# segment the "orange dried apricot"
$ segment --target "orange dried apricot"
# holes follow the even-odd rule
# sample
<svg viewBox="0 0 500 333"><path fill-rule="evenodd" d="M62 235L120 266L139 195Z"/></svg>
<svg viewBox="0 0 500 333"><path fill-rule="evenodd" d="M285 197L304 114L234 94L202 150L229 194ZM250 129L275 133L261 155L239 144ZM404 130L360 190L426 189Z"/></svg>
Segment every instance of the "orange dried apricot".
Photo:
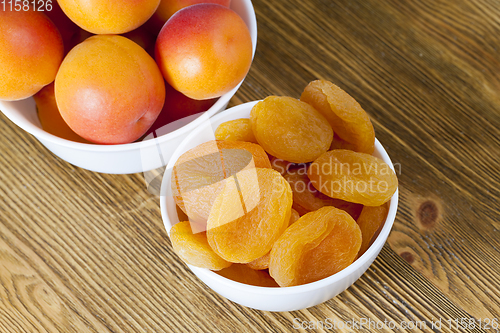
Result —
<svg viewBox="0 0 500 333"><path fill-rule="evenodd" d="M292 193L289 185L283 177L276 171L272 169L256 168L241 171L234 177L226 179L224 188L214 201L207 223L207 236L209 244L216 253L226 260L235 263L247 263L261 257L270 251L275 241L287 227L290 218L292 201Z"/></svg>
<svg viewBox="0 0 500 333"><path fill-rule="evenodd" d="M291 212L291 213L288 225L289 226L294 223L300 218L300 214L294 209L292 207Z"/></svg>
<svg viewBox="0 0 500 333"><path fill-rule="evenodd" d="M241 283L265 287L285 287L306 284L326 278L346 268L367 250L380 230L387 217L389 207L388 202L397 189L398 180L390 165L372 155L375 147L375 133L368 115L350 95L329 81L319 80L310 83L304 90L299 100L289 97L270 96L254 105L248 119L236 119L219 124L215 132L216 141L207 142L183 154L176 163L172 175L172 189L180 220L190 219L173 226L171 236L174 250L189 264L214 270L217 274Z"/></svg>
<svg viewBox="0 0 500 333"><path fill-rule="evenodd" d="M189 217L191 221L199 225L201 229L193 230L196 232L205 230L205 224L212 205L217 195L222 189L224 185L222 181L241 170L255 167L266 168L271 168L269 159L263 148L256 144L238 141L210 141L197 146L179 157L172 171L172 192L175 202Z"/></svg>
<svg viewBox="0 0 500 333"><path fill-rule="evenodd" d="M267 254L251 262L247 263L248 267L255 270L261 270L268 269L269 265L270 256L270 252L267 253ZM292 207L291 212L290 219L288 225L289 226L293 223L297 221L300 217L299 213L294 209Z"/></svg>
<svg viewBox="0 0 500 333"><path fill-rule="evenodd" d="M388 203L379 206L371 207L366 205L362 210L357 222L361 230L362 234L362 242L360 250L358 256L361 256L369 247L374 237L377 232L383 225L387 217L389 207Z"/></svg>
<svg viewBox="0 0 500 333"><path fill-rule="evenodd" d="M310 105L290 97L282 97L272 96L266 98L255 105L251 111L250 120L253 132L258 142L264 149L268 153L278 158L295 163L303 163L312 161L328 150L331 144L333 136L333 132L331 127L322 115Z"/></svg>
<svg viewBox="0 0 500 333"><path fill-rule="evenodd" d="M248 267L254 270L264 270L269 268L270 254L270 252L268 252L268 253L261 257L257 259L246 264Z"/></svg>
<svg viewBox="0 0 500 333"><path fill-rule="evenodd" d="M328 121L336 134L341 139L352 145L355 151L371 154L374 152L375 136L374 129L369 117L356 100L343 90L329 81L323 80L317 80L309 83L304 90L300 98L300 100L311 105L323 115Z"/></svg>
<svg viewBox="0 0 500 333"><path fill-rule="evenodd" d="M254 270L250 268L245 265L239 264L234 264L229 267L224 269L217 272L216 273L229 279L238 282L250 285L264 287L280 287L272 278L267 272Z"/></svg>
<svg viewBox="0 0 500 333"><path fill-rule="evenodd" d="M293 204L292 206L301 216L309 212L314 211L325 206L333 206L347 212L356 220L359 216L363 207L362 205L332 198L318 191L313 185L307 175L297 170L294 171L290 171L283 175L290 185L293 193Z"/></svg>
<svg viewBox="0 0 500 333"><path fill-rule="evenodd" d="M226 178L237 173L238 172L249 167L262 168L271 168L269 157L260 145L248 142L238 141L217 141L217 144L221 153L223 163L226 170ZM249 157L247 151L252 154L253 163L247 163Z"/></svg>
<svg viewBox="0 0 500 333"><path fill-rule="evenodd" d="M198 267L214 270L220 270L229 267L231 263L221 258L212 250L207 241L207 237L205 233L193 233L189 221L184 221L176 224L171 228L170 237L174 251L182 260L191 265Z"/></svg>
<svg viewBox="0 0 500 333"><path fill-rule="evenodd" d="M342 139L335 133L333 138L332 143L330 147L330 150L337 149L344 149L349 150L356 151L356 146L353 144L346 141Z"/></svg>
<svg viewBox="0 0 500 333"><path fill-rule="evenodd" d="M311 164L308 170L308 176L315 188L332 198L341 199L350 202L362 204L366 206L378 206L388 201L397 189L398 181L395 172L381 159L368 154L355 152L348 150L332 150L322 155Z"/></svg>
<svg viewBox="0 0 500 333"><path fill-rule="evenodd" d="M177 205L176 206L176 210L179 221L188 221L189 219L189 218L181 208Z"/></svg>
<svg viewBox="0 0 500 333"><path fill-rule="evenodd" d="M292 170L297 170L301 169L306 171L296 171L298 172L307 173L307 170L310 164L311 163L294 163L272 156L270 156L270 159L271 167L275 170L279 172L283 175L286 173L290 172Z"/></svg>
<svg viewBox="0 0 500 333"><path fill-rule="evenodd" d="M361 245L362 239L360 228L351 216L344 211L331 206L327 206L303 216L283 233L275 243L270 254L269 273L281 287L295 286L312 282L328 277L340 271L350 265L355 259Z"/></svg>
<svg viewBox="0 0 500 333"><path fill-rule="evenodd" d="M215 132L215 136L216 140L241 141L247 142L258 143L252 131L251 127L250 120L246 118L242 118L224 122L218 126Z"/></svg>

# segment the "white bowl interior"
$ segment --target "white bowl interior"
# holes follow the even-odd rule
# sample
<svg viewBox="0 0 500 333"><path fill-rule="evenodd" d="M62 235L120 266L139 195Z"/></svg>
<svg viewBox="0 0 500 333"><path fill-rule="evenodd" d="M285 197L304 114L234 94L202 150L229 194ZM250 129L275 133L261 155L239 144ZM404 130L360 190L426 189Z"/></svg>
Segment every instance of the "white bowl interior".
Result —
<svg viewBox="0 0 500 333"><path fill-rule="evenodd" d="M386 221L378 236L367 251L347 268L325 279L304 285L281 288L269 288L246 285L223 277L209 270L187 265L191 270L206 284L220 294L239 304L257 309L269 311L289 311L301 309L321 303L335 296L350 286L366 271L378 254L385 243L395 220L398 203L398 189L390 201L390 207ZM214 132L217 127L225 121L242 118L249 118L251 109L258 101L255 101L236 106L213 117L189 134L174 152L167 166L162 182L160 203L163 222L168 235L172 226L179 221L171 190L171 173L177 159L185 152L204 142L215 139ZM394 170L392 162L380 142L376 140L374 155L382 159Z"/></svg>
<svg viewBox="0 0 500 333"><path fill-rule="evenodd" d="M11 121L24 130L33 135L44 145L61 158L75 165L94 171L112 173L131 173L151 170L166 165L168 158L179 142L185 136L205 121L205 117L210 117L225 109L229 101L243 82L243 79L234 89L220 97L212 107L199 117L193 117L192 121L181 127L168 133L157 135L157 138L127 144L109 145L88 144L70 141L53 135L43 130L38 118L33 98L17 101L0 101L0 109ZM257 24L254 10L251 0L231 0L231 8L242 17L249 29L252 40L253 50L252 59L255 54L257 39ZM133 160L144 158L144 154L155 153L159 148L167 158L159 159L154 157L152 162L142 163ZM79 153L83 153L83 157L75 156ZM120 153L115 156L105 154ZM127 169L127 165L134 166ZM102 161L89 161L93 159ZM114 158L118 161L113 163ZM91 153L100 153L95 155Z"/></svg>

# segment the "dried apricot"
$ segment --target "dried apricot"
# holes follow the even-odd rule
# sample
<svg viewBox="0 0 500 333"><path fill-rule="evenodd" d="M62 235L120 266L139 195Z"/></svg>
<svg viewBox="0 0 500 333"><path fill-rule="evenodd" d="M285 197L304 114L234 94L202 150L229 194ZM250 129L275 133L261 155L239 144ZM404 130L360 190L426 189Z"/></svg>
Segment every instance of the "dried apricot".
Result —
<svg viewBox="0 0 500 333"><path fill-rule="evenodd" d="M290 97L282 97L272 96L266 98L255 105L251 111L250 120L253 132L258 142L264 149L268 153L278 158L295 163L303 163L312 161L328 150L331 144L333 136L333 132L331 127L322 115L310 105Z"/></svg>
<svg viewBox="0 0 500 333"><path fill-rule="evenodd" d="M275 241L287 227L290 218L292 201L292 193L289 185L283 177L276 171L272 169L256 168L240 171L235 177L227 178L223 189L214 201L207 223L207 236L209 244L216 253L226 260L235 263L248 263L264 255L269 252Z"/></svg>
<svg viewBox="0 0 500 333"><path fill-rule="evenodd" d="M181 208L177 205L176 204L176 208L177 216L179 221L188 221L189 219L189 218Z"/></svg>
<svg viewBox="0 0 500 333"><path fill-rule="evenodd" d="M207 241L206 232L193 234L189 221L184 221L176 224L171 228L170 237L174 251L182 260L191 265L198 267L214 270L220 270L229 267L231 263L221 258L212 250Z"/></svg>
<svg viewBox="0 0 500 333"><path fill-rule="evenodd" d="M224 269L217 272L216 273L229 279L238 282L250 285L264 287L280 287L272 278L267 272L254 270L250 268L245 265L239 264L234 264L229 267Z"/></svg>
<svg viewBox="0 0 500 333"><path fill-rule="evenodd" d="M256 143L258 143L252 131L251 127L250 120L246 118L242 118L229 121L223 123L218 126L215 132L215 138L218 140L241 141Z"/></svg>
<svg viewBox="0 0 500 333"><path fill-rule="evenodd" d="M268 269L269 265L270 256L270 252L267 253L267 254L255 260L248 263L247 264L249 268L256 270L261 270ZM288 225L289 226L293 223L297 221L300 217L299 213L294 209L292 207L291 212L290 219Z"/></svg>
<svg viewBox="0 0 500 333"><path fill-rule="evenodd" d="M362 242L360 250L358 256L361 256L369 247L376 233L386 220L389 208L387 202L386 204L379 206L372 207L366 206L362 209L361 213L357 221L362 233Z"/></svg>
<svg viewBox="0 0 500 333"><path fill-rule="evenodd" d="M271 168L269 159L263 148L256 144L238 141L209 141L194 148L181 155L175 164L172 173L172 192L176 203L189 217L192 222L199 225L194 232L203 231L209 213L216 196L222 189L224 185L222 181L241 170L255 167L266 168Z"/></svg>
<svg viewBox="0 0 500 333"><path fill-rule="evenodd" d="M313 185L307 175L297 170L294 171L290 171L283 175L290 185L293 193L293 204L292 206L301 216L309 212L314 211L325 206L333 206L347 212L356 220L359 216L363 207L362 205L332 198L318 191Z"/></svg>
<svg viewBox="0 0 500 333"><path fill-rule="evenodd" d="M300 100L311 105L323 115L328 121L339 138L353 145L354 151L371 154L374 152L375 136L374 129L369 117L356 100L343 90L329 81L323 80L317 80L309 83L301 95Z"/></svg>
<svg viewBox="0 0 500 333"><path fill-rule="evenodd" d="M294 286L313 282L330 276L349 266L355 259L361 245L362 239L360 228L351 216L344 211L331 206L327 206L303 216L283 233L275 243L271 251L269 269L270 274L281 287Z"/></svg>
<svg viewBox="0 0 500 333"><path fill-rule="evenodd" d="M220 150L224 167L226 170L226 178L237 173L238 172L249 167L262 168L271 168L269 157L260 145L248 142L238 141L217 141L217 144ZM247 163L249 157L247 151L251 153L251 158L253 159L253 163Z"/></svg>
<svg viewBox="0 0 500 333"><path fill-rule="evenodd" d="M356 146L353 144L346 141L342 139L335 133L333 138L332 143L330 147L330 150L337 149L344 149L349 150L356 151Z"/></svg>
<svg viewBox="0 0 500 333"><path fill-rule="evenodd" d="M294 223L300 218L300 214L294 209L292 207L291 212L291 213L288 225L289 226Z"/></svg>
<svg viewBox="0 0 500 333"><path fill-rule="evenodd" d="M388 201L397 189L398 181L395 172L381 159L368 154L355 152L348 150L332 150L322 155L311 164L308 170L308 174L309 178L316 189L330 197L344 200L350 202L362 204L366 206L378 206Z"/></svg>
<svg viewBox="0 0 500 333"><path fill-rule="evenodd" d="M269 268L270 252L269 252L263 256L252 261L246 264L248 267L254 270L264 270Z"/></svg>
<svg viewBox="0 0 500 333"><path fill-rule="evenodd" d="M303 170L301 171L296 171L298 172L305 173L305 175L310 164L311 163L294 163L272 156L270 156L270 159L271 167L275 170L279 172L283 175L286 173L290 172L292 170Z"/></svg>

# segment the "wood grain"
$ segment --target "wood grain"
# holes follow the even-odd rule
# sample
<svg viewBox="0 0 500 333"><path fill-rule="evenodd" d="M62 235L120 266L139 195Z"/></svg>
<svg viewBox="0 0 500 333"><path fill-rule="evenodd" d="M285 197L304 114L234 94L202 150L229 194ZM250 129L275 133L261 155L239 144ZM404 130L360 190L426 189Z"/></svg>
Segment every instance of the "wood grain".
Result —
<svg viewBox="0 0 500 333"><path fill-rule="evenodd" d="M500 2L491 0L381 1L278 0L270 1L254 0L259 34L256 56L248 77L229 105L234 105L272 95L298 96L309 81L319 78L329 79L354 96L371 116L377 135L400 170L400 205L395 225L387 243L370 269L349 289L334 299L315 307L295 312L273 313L248 309L220 297L200 282L174 254L161 221L158 198L147 190L143 175L109 175L94 173L72 166L56 157L33 138L0 114L0 332L294 332L294 320L318 322L327 319L339 322L362 319L424 322L428 326L411 332L427 332L435 320L500 318L500 221L499 217L500 183L500 80L497 74L500 66ZM459 330L443 327L441 331L493 332L475 327ZM370 331L366 329L340 329L339 332ZM296 331L328 331L301 328Z"/></svg>

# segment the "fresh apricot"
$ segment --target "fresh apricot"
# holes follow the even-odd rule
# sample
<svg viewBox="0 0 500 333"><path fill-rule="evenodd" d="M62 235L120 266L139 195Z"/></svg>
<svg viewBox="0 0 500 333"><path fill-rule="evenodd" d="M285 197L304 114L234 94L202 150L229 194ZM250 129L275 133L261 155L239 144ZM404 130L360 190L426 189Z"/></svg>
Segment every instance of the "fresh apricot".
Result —
<svg viewBox="0 0 500 333"><path fill-rule="evenodd" d="M37 93L33 97L36 103L38 116L43 129L49 133L64 139L77 142L86 143L90 143L78 135L68 126L61 116L55 100L54 88L54 84L52 83L43 88Z"/></svg>
<svg viewBox="0 0 500 333"><path fill-rule="evenodd" d="M157 36L152 34L148 31L144 25L122 35L135 42L145 50L154 58L154 49Z"/></svg>
<svg viewBox="0 0 500 333"><path fill-rule="evenodd" d="M154 29L159 32L167 20L174 14L181 9L191 5L202 3L213 3L222 5L226 7L229 7L231 0L161 0L159 5L157 9L151 18L148 23L152 24Z"/></svg>
<svg viewBox="0 0 500 333"><path fill-rule="evenodd" d="M62 10L56 0L51 2L52 7L50 11L48 10L44 12L49 19L55 24L62 37L65 49L65 55L74 46L73 41L75 37L79 32L80 28L72 21L67 16Z"/></svg>
<svg viewBox="0 0 500 333"><path fill-rule="evenodd" d="M237 86L247 73L250 67L252 59L252 40L248 29L245 23L237 13L226 7L215 4L197 4L185 8L177 12L163 27L157 39L155 53L155 58L167 82L173 87L187 96L194 99L207 99L219 97Z"/></svg>
<svg viewBox="0 0 500 333"><path fill-rule="evenodd" d="M62 117L72 130L84 138L95 143L108 144L120 144L133 142L142 136L152 125L162 109L165 98L165 90L164 81L154 60L138 45L125 37L114 35L97 35L89 38L72 49L63 61L55 81L55 96Z"/></svg>
<svg viewBox="0 0 500 333"><path fill-rule="evenodd" d="M67 54L71 49L85 40L90 37L95 35L85 30L78 27L78 29L74 35L67 41L66 40L64 41L65 45L65 54Z"/></svg>
<svg viewBox="0 0 500 333"><path fill-rule="evenodd" d="M192 99L184 95L173 88L167 83L165 83L166 91L165 103L160 114L149 130L145 134L146 136L155 133L157 136L166 134L180 128L188 123L192 121L215 104L218 99L198 100Z"/></svg>
<svg viewBox="0 0 500 333"><path fill-rule="evenodd" d="M0 100L19 100L32 96L49 83L53 82L64 55L64 47L62 38L53 22L40 12L28 11L13 12L9 11L0 11Z"/></svg>
<svg viewBox="0 0 500 333"><path fill-rule="evenodd" d="M158 7L160 0L113 0L109 1L101 0L58 0L60 7L68 17L80 27L94 34L119 34L131 31L139 27L151 17Z"/></svg>

